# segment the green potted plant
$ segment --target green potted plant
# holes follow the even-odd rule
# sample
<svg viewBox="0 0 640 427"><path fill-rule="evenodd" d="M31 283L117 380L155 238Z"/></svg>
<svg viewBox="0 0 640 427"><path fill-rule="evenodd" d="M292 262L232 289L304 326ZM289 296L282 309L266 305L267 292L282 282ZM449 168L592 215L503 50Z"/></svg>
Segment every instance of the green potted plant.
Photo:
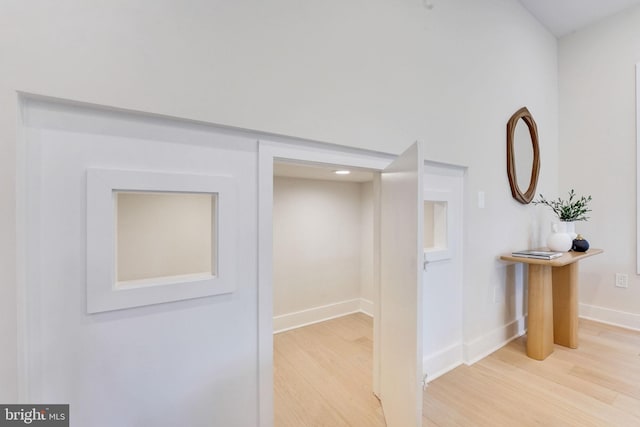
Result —
<svg viewBox="0 0 640 427"><path fill-rule="evenodd" d="M574 221L585 221L589 219L587 215L591 210L588 206L592 199L592 196L576 196L575 192L572 188L569 192L569 197L566 201L559 197L557 200L547 200L541 193L538 199L533 201L533 204L540 205L544 205L552 209L560 221L560 224L553 224L553 232L547 240L547 246L552 250L566 252L572 247L573 241L576 237Z"/></svg>
<svg viewBox="0 0 640 427"><path fill-rule="evenodd" d="M539 199L533 201L534 204L541 204L550 207L558 217L560 221L568 222L581 221L585 221L589 219L586 214L592 210L588 208L588 203L593 199L590 195L586 197L584 196L577 197L574 190L572 188L569 192L569 196L568 200L563 200L559 198L556 200L548 200L541 194L539 195Z"/></svg>

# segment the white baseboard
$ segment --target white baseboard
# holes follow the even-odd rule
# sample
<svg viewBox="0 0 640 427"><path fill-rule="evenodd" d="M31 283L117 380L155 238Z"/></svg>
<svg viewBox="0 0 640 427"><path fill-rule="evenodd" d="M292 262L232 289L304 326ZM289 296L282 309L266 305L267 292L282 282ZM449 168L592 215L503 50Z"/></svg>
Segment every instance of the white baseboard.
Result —
<svg viewBox="0 0 640 427"><path fill-rule="evenodd" d="M464 364L471 365L484 358L525 333L526 316L515 320L486 334L476 338L469 342L464 343L463 354Z"/></svg>
<svg viewBox="0 0 640 427"><path fill-rule="evenodd" d="M277 316L273 317L273 327L274 333L279 333L343 316L354 313L361 312L373 317L373 302L360 298L354 299L335 303Z"/></svg>
<svg viewBox="0 0 640 427"><path fill-rule="evenodd" d="M362 298L360 298L360 311L365 314L371 317L374 317L374 305L372 301Z"/></svg>
<svg viewBox="0 0 640 427"><path fill-rule="evenodd" d="M427 383L454 369L463 363L463 346L462 341L446 348L430 354L423 357L423 374L427 374Z"/></svg>
<svg viewBox="0 0 640 427"><path fill-rule="evenodd" d="M634 330L640 331L640 314L625 312L602 307L584 304L579 304L579 316L586 319Z"/></svg>

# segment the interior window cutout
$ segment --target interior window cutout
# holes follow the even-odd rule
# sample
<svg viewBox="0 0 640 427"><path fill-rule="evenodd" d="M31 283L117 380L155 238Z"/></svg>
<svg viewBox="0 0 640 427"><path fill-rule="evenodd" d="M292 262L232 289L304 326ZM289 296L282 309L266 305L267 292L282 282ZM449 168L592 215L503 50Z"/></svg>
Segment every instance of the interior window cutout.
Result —
<svg viewBox="0 0 640 427"><path fill-rule="evenodd" d="M123 287L139 285L149 281L167 277L216 276L216 256L217 194L198 193L117 191L113 192L115 197L116 251L116 287Z"/></svg>
<svg viewBox="0 0 640 427"><path fill-rule="evenodd" d="M424 240L425 250L429 251L446 249L448 247L447 218L447 201L424 201Z"/></svg>
<svg viewBox="0 0 640 427"><path fill-rule="evenodd" d="M451 258L451 249L449 243L450 228L449 208L447 200L424 200L424 234L423 238L424 244L424 253L425 261L429 262L446 260Z"/></svg>
<svg viewBox="0 0 640 427"><path fill-rule="evenodd" d="M87 313L94 313L224 294L234 292L238 257L236 243L238 221L236 213L236 179L231 176L89 168L87 174Z"/></svg>

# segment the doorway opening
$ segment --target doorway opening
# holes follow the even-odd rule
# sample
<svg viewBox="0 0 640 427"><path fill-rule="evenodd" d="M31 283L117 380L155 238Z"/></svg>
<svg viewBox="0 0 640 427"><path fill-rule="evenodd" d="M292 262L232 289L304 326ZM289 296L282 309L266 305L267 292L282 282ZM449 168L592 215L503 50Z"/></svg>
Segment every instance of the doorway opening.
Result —
<svg viewBox="0 0 640 427"><path fill-rule="evenodd" d="M274 330L288 329L281 323L296 316L274 315L274 242L276 238L274 234L274 172L275 164L281 162L308 165L337 165L341 168L363 168L374 172L374 221L373 364L372 381L373 393L382 400L386 422L398 425L420 425L422 416L422 391L424 379L425 366L434 366L423 358L423 336L429 332L424 328L422 312L427 293L423 292L423 260L431 262L436 260L425 254L423 243L425 221L424 200L448 200L440 198L430 199L423 184L423 179L431 179L428 171L438 169L437 174L447 176L451 172L446 165L425 162L420 143L415 143L399 156L310 142L301 144L284 141L259 141L259 229L258 250L259 254L258 297L259 405L261 424L271 425L274 415ZM457 239L449 232L452 223L447 216L447 239L445 248L434 245L438 249L450 250ZM437 260L429 268L434 274L438 264L450 264L445 260ZM320 359L330 366L336 355L332 354ZM310 314L303 309L289 314L304 315ZM459 354L457 345L451 347L452 356ZM440 365L439 352L431 357ZM447 213L453 212L451 203L447 203ZM349 401L349 395L344 394L343 405ZM438 315L449 315L436 307ZM431 190L441 193L439 185ZM303 340L307 349L312 342ZM371 388L363 390L370 396ZM298 395L289 394L292 399ZM318 403L314 400L309 405Z"/></svg>
<svg viewBox="0 0 640 427"><path fill-rule="evenodd" d="M373 394L373 328L375 280L375 181L379 172L373 170L323 164L314 164L275 160L273 167L273 309L274 418L276 426L311 424L385 425L380 403Z"/></svg>

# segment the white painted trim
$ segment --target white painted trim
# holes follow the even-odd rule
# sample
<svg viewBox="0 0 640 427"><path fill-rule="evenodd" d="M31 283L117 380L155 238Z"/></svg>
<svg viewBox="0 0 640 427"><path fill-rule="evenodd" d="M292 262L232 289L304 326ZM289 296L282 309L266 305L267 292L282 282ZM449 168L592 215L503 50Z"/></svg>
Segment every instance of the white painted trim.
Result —
<svg viewBox="0 0 640 427"><path fill-rule="evenodd" d="M307 162L313 164L324 164L349 167L359 167L367 169L382 170L396 157L390 154L363 150L356 150L351 148L318 143L304 142L291 143L260 140L259 143L271 148L274 159L289 160L299 162Z"/></svg>
<svg viewBox="0 0 640 427"><path fill-rule="evenodd" d="M16 93L16 128L18 133L16 148L16 273L17 331L17 382L18 402L23 403L30 401L30 389L29 385L31 358L31 351L29 345L31 338L29 319L29 290L27 285L29 281L29 274L34 275L33 270L28 267L33 260L28 255L32 242L33 236L37 236L40 230L34 230L29 224L40 224L31 221L29 216L31 211L29 207L32 199L28 197L31 193L29 187L29 160L31 145L29 143L28 132L24 124L27 111L25 100L21 94Z"/></svg>
<svg viewBox="0 0 640 427"><path fill-rule="evenodd" d="M375 316L374 314L375 306L374 302L360 297L359 302L359 311L369 316L370 317L374 318Z"/></svg>
<svg viewBox="0 0 640 427"><path fill-rule="evenodd" d="M234 178L227 176L201 175L151 171L88 168L86 172L87 204L87 313L94 313L193 298L230 293L235 290L235 272L237 267L236 238L236 191ZM218 194L215 232L217 236L216 257L217 271L213 274L182 275L127 282L116 282L115 198L113 194L116 190L184 192L191 193ZM129 282L131 286L118 286Z"/></svg>
<svg viewBox="0 0 640 427"><path fill-rule="evenodd" d="M608 308L584 304L579 304L579 317L594 321L633 330L640 331L640 314L625 312Z"/></svg>
<svg viewBox="0 0 640 427"><path fill-rule="evenodd" d="M467 166L455 164L444 163L436 161L429 160L425 160L424 163L425 172L427 173L444 176L449 176L464 177L466 174Z"/></svg>
<svg viewBox="0 0 640 427"><path fill-rule="evenodd" d="M307 309L273 317L273 333L275 334L329 320L355 313L360 312L361 299L357 298L356 299L348 300Z"/></svg>
<svg viewBox="0 0 640 427"><path fill-rule="evenodd" d="M374 226L373 247L374 251L373 274L373 334L372 378L373 392L376 397L381 400L380 385L380 377L381 331L381 235L380 231L381 223L381 174L379 173L374 175L373 186L374 216L373 222Z"/></svg>
<svg viewBox="0 0 640 427"><path fill-rule="evenodd" d="M273 204L273 163L275 159L314 163L320 163L351 167L358 167L377 170L382 170L396 157L389 154L301 140L279 138L265 139L259 141L258 148L259 156L258 187L259 193L258 216L258 259L259 268L258 275L258 382L258 411L259 415L258 426L263 427L273 427L273 286L272 280L273 274L273 220L272 216ZM375 370L377 342L374 337L374 393L377 379ZM378 318L374 318L374 335L376 326ZM377 307L374 303L374 314Z"/></svg>
<svg viewBox="0 0 640 427"><path fill-rule="evenodd" d="M636 68L636 157L636 201L637 205L636 212L637 223L636 236L637 275L640 275L640 63L636 63Z"/></svg>
<svg viewBox="0 0 640 427"><path fill-rule="evenodd" d="M427 382L430 382L463 364L463 344L461 341L450 346L427 355L423 356L423 374L427 374Z"/></svg>
<svg viewBox="0 0 640 427"><path fill-rule="evenodd" d="M272 282L273 272L273 165L275 154L273 148L263 143L258 143L258 308L258 387L257 391L258 411L258 427L273 427L274 421L273 346L273 286Z"/></svg>
<svg viewBox="0 0 640 427"><path fill-rule="evenodd" d="M488 333L476 338L469 342L464 342L463 355L464 364L471 365L486 357L504 346L513 340L523 335L526 331L525 325L526 323L526 317L522 317L511 322Z"/></svg>
<svg viewBox="0 0 640 427"><path fill-rule="evenodd" d="M41 309L42 305L40 288L41 280L41 261L40 242L42 217L45 213L41 208L41 151L40 130L30 128L27 124L32 112L29 98L19 93L20 116L19 121L19 141L23 147L18 148L19 155L24 155L23 164L18 166L18 186L24 185L24 192L18 196L18 215L24 222L18 220L18 240L17 267L23 271L17 271L18 287L18 316L17 323L21 348L18 349L18 392L19 401L24 403L41 400L41 383L43 366L42 359ZM20 214L20 207L25 210ZM24 231L19 229L25 227Z"/></svg>

